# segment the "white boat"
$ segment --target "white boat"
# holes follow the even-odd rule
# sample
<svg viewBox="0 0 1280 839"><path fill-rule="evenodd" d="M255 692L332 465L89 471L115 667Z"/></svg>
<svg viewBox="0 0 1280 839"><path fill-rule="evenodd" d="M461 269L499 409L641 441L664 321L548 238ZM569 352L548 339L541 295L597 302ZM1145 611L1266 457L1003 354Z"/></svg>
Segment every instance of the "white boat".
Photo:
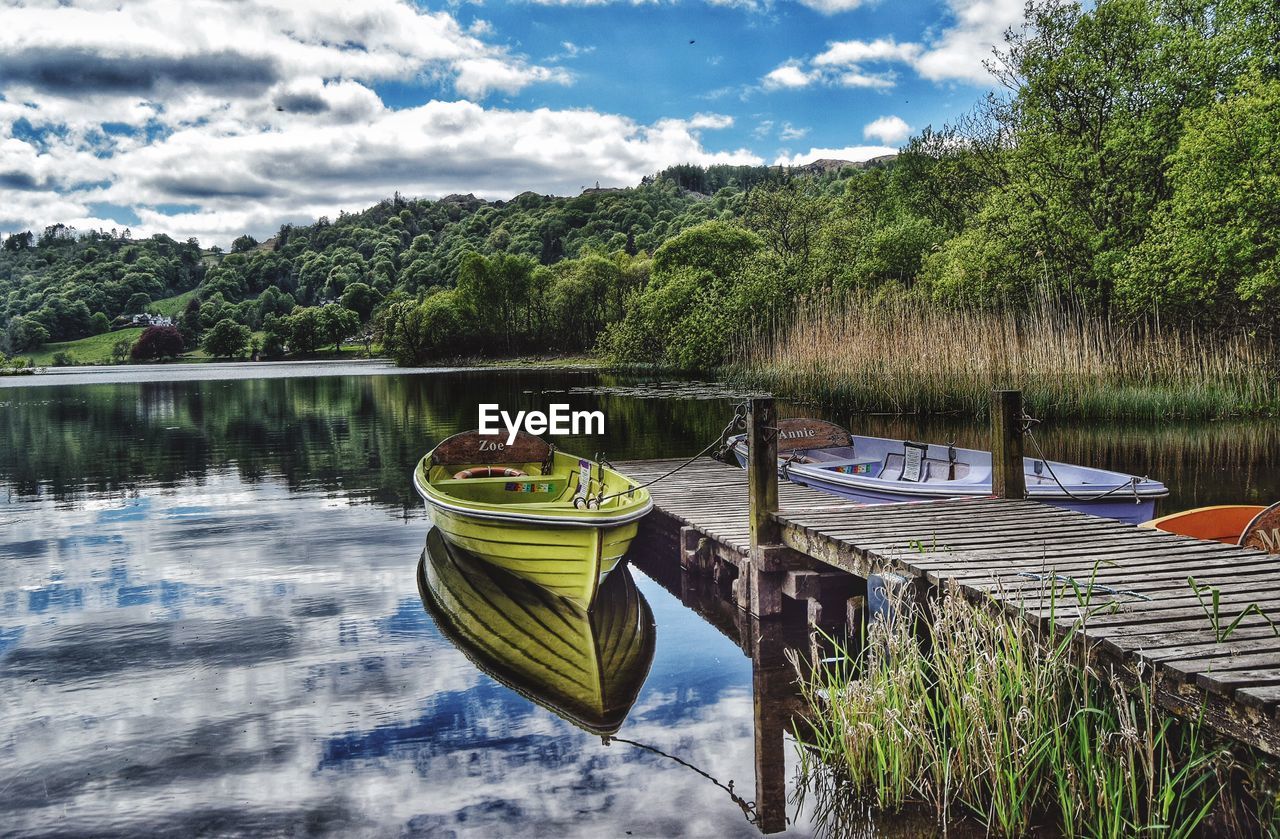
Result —
<svg viewBox="0 0 1280 839"><path fill-rule="evenodd" d="M988 451L894 439L854 435L832 423L811 419L789 419L778 422L779 474L796 483L869 504L990 496L992 491L992 457ZM1028 499L1134 524L1153 519L1155 501L1170 494L1161 482L1124 473L1033 458L1023 458ZM744 434L729 438L730 449L740 465L747 465L747 442Z"/></svg>

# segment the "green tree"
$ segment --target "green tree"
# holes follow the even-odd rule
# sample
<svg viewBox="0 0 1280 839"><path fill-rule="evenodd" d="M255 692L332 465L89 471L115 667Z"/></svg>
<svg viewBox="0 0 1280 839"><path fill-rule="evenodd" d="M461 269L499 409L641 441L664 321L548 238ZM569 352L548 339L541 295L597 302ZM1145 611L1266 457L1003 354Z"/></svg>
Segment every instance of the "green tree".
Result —
<svg viewBox="0 0 1280 839"><path fill-rule="evenodd" d="M431 296L422 302L406 301L392 305L384 315L383 328L383 350L399 364L405 366L418 366L441 358L457 356L468 343L466 310L455 291L445 291Z"/></svg>
<svg viewBox="0 0 1280 839"><path fill-rule="evenodd" d="M335 353L340 351L342 341L356 333L360 325L360 317L353 311L337 304L330 304L320 308L318 313L319 327L321 334L326 341L333 344Z"/></svg>
<svg viewBox="0 0 1280 839"><path fill-rule="evenodd" d="M380 294L374 289L365 283L361 282L356 282L347 286L342 295L341 300L342 306L357 313L362 321L368 320L373 309L381 298Z"/></svg>
<svg viewBox="0 0 1280 839"><path fill-rule="evenodd" d="M129 359L133 342L127 339L123 339L114 343L112 347L112 359L117 363L123 363Z"/></svg>
<svg viewBox="0 0 1280 839"><path fill-rule="evenodd" d="M1247 77L1231 95L1194 112L1188 119L1188 128L1171 159L1169 179L1174 194L1158 210L1150 236L1130 259L1117 295L1130 315L1154 309L1192 319L1215 317L1233 322L1245 314L1280 334L1280 183L1280 81L1255 74Z"/></svg>
<svg viewBox="0 0 1280 839"><path fill-rule="evenodd" d="M10 352L17 353L40 346L50 340L50 334L43 324L33 318L18 316L10 320L6 329L5 336Z"/></svg>
<svg viewBox="0 0 1280 839"><path fill-rule="evenodd" d="M259 244L255 238L245 233L233 240L231 247L231 254L242 253L250 251Z"/></svg>
<svg viewBox="0 0 1280 839"><path fill-rule="evenodd" d="M189 346L197 344L203 332L202 315L202 305L198 296L193 296L186 305L182 314L177 321L184 340Z"/></svg>
<svg viewBox="0 0 1280 839"><path fill-rule="evenodd" d="M288 347L291 352L306 355L313 354L322 344L325 338L318 307L298 307L286 320L289 338Z"/></svg>
<svg viewBox="0 0 1280 839"><path fill-rule="evenodd" d="M228 318L218 321L204 336L200 346L213 357L237 357L242 355L252 336L251 331L246 327Z"/></svg>

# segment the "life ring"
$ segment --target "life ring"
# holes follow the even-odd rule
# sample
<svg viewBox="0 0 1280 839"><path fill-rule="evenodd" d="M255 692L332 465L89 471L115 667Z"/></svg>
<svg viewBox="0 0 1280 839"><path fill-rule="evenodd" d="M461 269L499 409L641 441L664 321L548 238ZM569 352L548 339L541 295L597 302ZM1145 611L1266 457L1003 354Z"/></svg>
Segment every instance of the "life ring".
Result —
<svg viewBox="0 0 1280 839"><path fill-rule="evenodd" d="M465 479L491 477L524 477L528 474L522 470L509 467L491 466L480 466L462 470L454 474L453 479Z"/></svg>

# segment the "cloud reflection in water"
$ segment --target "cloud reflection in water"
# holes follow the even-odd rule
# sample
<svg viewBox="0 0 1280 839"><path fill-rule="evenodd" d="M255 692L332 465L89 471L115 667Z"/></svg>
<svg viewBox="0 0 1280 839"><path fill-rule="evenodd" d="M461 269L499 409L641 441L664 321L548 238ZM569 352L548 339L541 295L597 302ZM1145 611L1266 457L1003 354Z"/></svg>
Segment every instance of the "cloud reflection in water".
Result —
<svg viewBox="0 0 1280 839"><path fill-rule="evenodd" d="M142 486L133 492L87 493L73 502L38 496L0 506L0 694L0 814L5 830L27 834L161 835L317 833L459 835L758 835L723 791L648 751L601 741L480 673L436 628L418 600L414 571L428 527L425 519L266 479L249 483L229 467L192 481ZM651 673L620 734L674 754L748 791L752 782L751 665L736 647L637 572L634 577L656 614L660 637Z"/></svg>

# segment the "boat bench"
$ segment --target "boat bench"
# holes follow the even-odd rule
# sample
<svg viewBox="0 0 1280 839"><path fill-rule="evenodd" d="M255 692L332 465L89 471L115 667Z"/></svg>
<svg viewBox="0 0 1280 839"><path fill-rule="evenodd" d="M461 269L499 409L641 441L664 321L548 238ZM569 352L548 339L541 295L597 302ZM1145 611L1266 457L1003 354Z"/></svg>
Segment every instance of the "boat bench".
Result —
<svg viewBox="0 0 1280 839"><path fill-rule="evenodd" d="M872 475L881 464L880 458L868 457L849 458L816 460L805 465L813 466L824 470L840 472L846 474Z"/></svg>
<svg viewBox="0 0 1280 839"><path fill-rule="evenodd" d="M935 458L922 458L922 475L921 480L915 483L937 483L952 480L950 469L953 464L949 461ZM876 477L887 480L901 480L901 476L904 469L904 455L900 453L892 453L886 456L884 467ZM970 469L970 464L957 461L954 464L954 480L958 480L968 476Z"/></svg>
<svg viewBox="0 0 1280 839"><path fill-rule="evenodd" d="M462 479L448 479L437 481L434 485L458 497L469 500L516 500L512 496L533 494L546 496L550 499L559 497L565 490L568 479L562 476L558 477L535 475L529 475L520 477L508 477L504 476Z"/></svg>

